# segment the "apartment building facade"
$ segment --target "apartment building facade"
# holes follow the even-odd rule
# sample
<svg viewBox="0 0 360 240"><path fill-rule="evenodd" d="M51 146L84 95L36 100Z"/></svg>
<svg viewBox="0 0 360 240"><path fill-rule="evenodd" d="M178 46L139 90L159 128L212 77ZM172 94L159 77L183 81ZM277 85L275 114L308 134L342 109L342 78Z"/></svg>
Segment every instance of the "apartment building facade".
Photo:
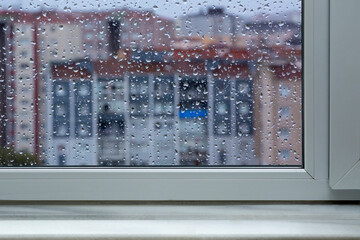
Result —
<svg viewBox="0 0 360 240"><path fill-rule="evenodd" d="M275 62L271 64L263 64L260 68L257 76L254 82L255 86L255 106L256 110L254 114L256 132L255 133L255 140L257 147L254 154L260 159L262 165L301 165L303 155L302 150L303 133L302 128L302 82L301 53L293 53L293 56L298 56L291 60Z"/></svg>
<svg viewBox="0 0 360 240"><path fill-rule="evenodd" d="M59 166L75 165L79 166L92 165L97 165L96 152L97 154L97 138L95 110L96 100L93 71L91 62L85 60L83 61L69 61L52 64L47 81L47 91L49 97L46 104L47 107L45 112L47 116L46 143L47 141L46 152L46 165Z"/></svg>
<svg viewBox="0 0 360 240"><path fill-rule="evenodd" d="M93 71L88 79L74 70L83 67L84 63L74 62L69 65L63 64L67 69L52 71L53 76L48 81L54 86L47 89L52 92L48 106L55 106L58 101L62 102L69 111L62 111L66 115L73 108L81 108L76 101L76 95L65 100L58 100L54 88L59 81L66 79L71 82L89 82L94 90L91 101L92 117L96 122L91 121L91 136L82 137L76 136L76 127L71 127L71 121L77 122L69 113L69 120L57 120L56 110L50 112L48 121L52 127L48 128L50 145L49 152L50 158L48 164L55 164L66 155L62 153L73 147L72 139L83 140L81 145L88 140L87 158L92 160L81 165L126 166L170 166L175 165L186 166L227 165L256 165L258 160L254 158L253 105L253 88L254 64L246 59L230 61L219 59L210 63L209 59L216 57L205 54L195 59L188 55L188 62L174 57L170 62L166 56L162 60L157 57L132 60L130 52L126 61L115 59L88 63L86 69ZM63 140L59 141L57 122L64 123ZM65 165L75 165L71 160L63 160ZM72 92L71 86L65 86L71 96ZM66 122L70 123L65 132ZM73 156L70 152L65 156ZM136 50L133 54L139 56ZM145 53L140 56L150 56ZM78 148L75 152L82 152ZM97 160L93 161L95 155Z"/></svg>
<svg viewBox="0 0 360 240"><path fill-rule="evenodd" d="M13 11L2 11L0 15L1 19L0 24L1 28L0 43L4 50L0 55L1 73L0 90L2 101L0 112L1 116L0 132L2 141L1 146L10 146L19 151L24 151L34 154L43 160L45 159L47 119L45 114L47 98L45 74L51 62L55 62L86 58L96 60L118 55L120 48L111 56L111 42L114 41L110 26L114 17L120 17L121 22L132 21L138 21L139 32L133 32L141 35L142 30L150 26L147 19L150 14L151 25L156 38L146 42L149 46L155 42L160 44L162 39L167 39L166 45L172 35L170 29L172 29L171 21L166 21L166 28L162 26L163 21L154 14L137 12L126 10L115 10L111 12L90 12L86 13L80 12L43 11L35 12ZM118 34L123 37L123 29ZM161 36L163 31L157 29L163 29L165 37ZM124 47L131 47L125 43ZM136 18L143 19L139 22ZM131 15L132 17L122 17Z"/></svg>
<svg viewBox="0 0 360 240"><path fill-rule="evenodd" d="M176 24L177 26L177 30L176 34L177 38L177 45L187 45L189 41L192 42L196 41L200 45L197 47L206 47L210 45L219 45L232 46L237 35L241 35L242 29L244 24L243 20L240 16L225 12L225 9L221 7L210 7L205 11L201 11L195 14L189 14L179 18Z"/></svg>

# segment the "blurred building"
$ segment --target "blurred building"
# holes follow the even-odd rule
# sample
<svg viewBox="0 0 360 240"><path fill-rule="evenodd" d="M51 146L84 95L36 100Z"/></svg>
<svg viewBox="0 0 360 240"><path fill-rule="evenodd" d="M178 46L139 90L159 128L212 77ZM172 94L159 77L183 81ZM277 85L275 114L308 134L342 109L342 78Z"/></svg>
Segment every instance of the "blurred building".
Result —
<svg viewBox="0 0 360 240"><path fill-rule="evenodd" d="M218 165L255 165L259 162L254 158L253 119L253 77L255 73L255 67L253 63L242 57L247 54L229 52L221 57L213 50L204 49L195 54L191 51L175 51L169 61L167 54L134 51L127 54L128 59L101 61L95 62L95 71L98 78L98 126L99 164L107 166L122 165L181 165L185 166Z"/></svg>
<svg viewBox="0 0 360 240"><path fill-rule="evenodd" d="M45 108L45 89L44 72L49 62L69 59L83 56L81 50L82 44L79 40L80 30L75 24L71 24L72 20L71 16L68 14L51 11L30 12L16 11L3 11L0 13L1 19L1 32L3 49L1 56L3 67L2 75L4 79L2 83L6 85L6 89L2 88L5 94L1 96L6 100L1 105L1 111L6 113L6 137L2 138L6 145L14 147L17 151L25 151L40 156L40 152L43 151L45 133L46 115L43 115Z"/></svg>
<svg viewBox="0 0 360 240"><path fill-rule="evenodd" d="M251 61L242 61L238 60L234 63L228 64L220 62L215 71L214 69L213 84L213 89L209 90L214 94L212 98L213 102L212 113L213 118L211 123L213 130L213 136L211 136L215 144L212 147L215 162L226 165L257 165L258 161L254 156L254 141L253 137L255 129L253 125L254 104L253 82L253 78L256 74L255 64Z"/></svg>
<svg viewBox="0 0 360 240"><path fill-rule="evenodd" d="M156 15L153 11L136 11L122 8L120 18L119 18L114 15L109 19L110 28L109 38L110 36L109 43L115 43L116 38L120 48L124 49L149 49L157 51L170 50L172 47L174 39L174 20ZM116 50L117 46L115 45L112 50Z"/></svg>
<svg viewBox="0 0 360 240"><path fill-rule="evenodd" d="M95 113L95 107L97 103L93 75L93 68L91 62L85 61L72 61L68 62L51 64L47 87L48 96L46 105L47 125L47 133L46 164L59 166L72 165L84 166L85 165L97 165L97 123Z"/></svg>
<svg viewBox="0 0 360 240"><path fill-rule="evenodd" d="M125 131L125 98L124 79L115 77L110 78L107 76L99 76L97 83L97 100L98 104L96 109L98 114L98 153L99 163L102 165L120 165L125 162Z"/></svg>
<svg viewBox="0 0 360 240"><path fill-rule="evenodd" d="M34 53L33 57L34 61L34 78L35 104L34 104L36 128L35 137L35 152L42 160L46 159L44 155L48 142L45 141L47 134L47 130L49 122L47 122L48 117L46 114L47 95L46 90L48 88L45 73L51 62L65 61L84 57L86 54L83 50L83 44L81 36L82 32L82 26L77 23L76 17L68 13L56 11L41 11L33 16L35 18L33 22L35 30L32 30L34 37Z"/></svg>
<svg viewBox="0 0 360 240"><path fill-rule="evenodd" d="M292 46L297 48L301 48L302 40L301 28L301 11L288 12L284 12L278 15L263 14L250 19L245 19L240 16L226 13L224 9L220 7L213 7L206 11L202 11L196 14L191 14L181 17L176 23L176 33L175 48L180 49L190 49L201 48L213 45L220 47L225 47L245 49L269 48L283 46Z"/></svg>
<svg viewBox="0 0 360 240"><path fill-rule="evenodd" d="M177 30L176 34L177 40L177 48L185 48L191 41L193 44L198 41L201 45L197 47L212 45L219 45L232 46L234 39L236 35L240 35L243 27L243 20L239 16L228 13L226 13L224 8L220 7L215 7L211 8L208 8L206 12L205 11L201 11L195 14L191 14L181 17L177 22Z"/></svg>
<svg viewBox="0 0 360 240"><path fill-rule="evenodd" d="M33 46L34 40L32 24L27 22L32 18L27 14L23 14L19 12L12 12L4 11L0 13L1 23L1 43L2 47L1 56L1 76L2 80L0 83L2 93L1 96L1 118L2 146L13 147L19 151L26 151L30 153L35 153L34 137L35 135L34 91L33 82L34 73Z"/></svg>
<svg viewBox="0 0 360 240"><path fill-rule="evenodd" d="M6 146L7 134L6 128L7 124L7 71L6 73L7 66L6 68L7 62L7 42L8 42L7 38L8 36L6 28L6 21L2 20L0 23L0 50L1 48L0 55L0 109L0 147L4 147Z"/></svg>
<svg viewBox="0 0 360 240"><path fill-rule="evenodd" d="M85 12L84 10L80 12L71 12L71 16L72 15L76 24L81 30L80 39L82 44L81 49L84 55L90 59L104 59L108 58L111 52L109 41L109 29L108 22L112 12L102 11L98 12L94 11Z"/></svg>
<svg viewBox="0 0 360 240"><path fill-rule="evenodd" d="M131 58L132 53L127 53L128 59L111 59L94 62L93 71L88 62L80 61L53 65L48 91L50 104L54 109L48 109L49 117L48 164L83 165L122 166L126 165L137 166L170 166L174 165L191 166L220 165L255 165L259 163L254 156L253 103L253 89L254 64L246 59L234 59L235 53L228 53L223 59L210 54L206 49L195 58L191 52L182 52L182 56L169 59L165 54L161 60L158 54L145 52L141 54L137 51L132 54L143 57ZM93 86L92 100L77 102L77 84ZM94 121L77 119L82 102L89 104L87 109L93 109L92 114ZM86 132L79 136L78 125ZM61 89L63 96L56 93ZM80 121L85 123L79 125ZM184 56L187 60L183 61Z"/></svg>
<svg viewBox="0 0 360 240"><path fill-rule="evenodd" d="M257 147L255 153L260 160L262 165L301 165L302 160L302 81L301 60L297 61L288 61L276 62L259 66L259 72L255 82L255 111L254 115L256 132L255 133L255 141Z"/></svg>
<svg viewBox="0 0 360 240"><path fill-rule="evenodd" d="M126 8L122 8L109 11L91 12L74 12L70 14L75 17L77 25L81 27L82 31L81 37L83 44L83 50L86 56L93 60L102 59L106 59L111 56L115 57L130 49L135 50L149 49L159 51L170 50L173 45L174 39L174 20L157 15L151 11L139 11Z"/></svg>
<svg viewBox="0 0 360 240"><path fill-rule="evenodd" d="M43 159L46 147L47 116L44 115L46 107L46 85L45 74L50 62L64 61L86 57L94 60L107 58L112 55L117 56L122 47L128 48L132 47L143 48L170 46L170 41L173 35L173 26L171 20L164 19L150 12L143 12L125 9L108 12L66 12L50 10L43 10L35 12L15 11L0 11L0 43L2 50L0 56L0 63L1 67L0 78L1 105L0 110L0 131L1 139L0 146L12 146L17 150L32 153ZM120 21L118 27L125 26L114 31L113 22ZM141 36L145 28L148 32L148 38ZM126 31L130 31L134 35L134 39L128 37ZM114 41L120 44L114 48Z"/></svg>
<svg viewBox="0 0 360 240"><path fill-rule="evenodd" d="M258 19L245 23L242 33L243 33L241 37L239 35L237 38L238 45L242 45L248 48L260 48L269 47L267 48L282 46L291 46L301 48L302 40L302 28L301 21L295 22L292 20L284 20L260 19L256 18Z"/></svg>

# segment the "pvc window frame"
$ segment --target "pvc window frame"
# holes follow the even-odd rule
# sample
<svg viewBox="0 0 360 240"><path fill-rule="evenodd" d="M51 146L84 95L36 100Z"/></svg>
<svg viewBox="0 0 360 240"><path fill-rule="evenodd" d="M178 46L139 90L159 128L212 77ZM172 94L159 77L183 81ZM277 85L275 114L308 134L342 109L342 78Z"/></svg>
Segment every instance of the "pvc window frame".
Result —
<svg viewBox="0 0 360 240"><path fill-rule="evenodd" d="M0 169L0 200L53 201L229 201L252 200L260 201L287 200L360 200L360 191L352 190L335 191L330 188L329 183L329 56L329 0L303 0L304 28L304 94L304 169L284 168L206 168L175 168L147 169L139 168L117 169L89 168L84 169L76 168L62 168Z"/></svg>

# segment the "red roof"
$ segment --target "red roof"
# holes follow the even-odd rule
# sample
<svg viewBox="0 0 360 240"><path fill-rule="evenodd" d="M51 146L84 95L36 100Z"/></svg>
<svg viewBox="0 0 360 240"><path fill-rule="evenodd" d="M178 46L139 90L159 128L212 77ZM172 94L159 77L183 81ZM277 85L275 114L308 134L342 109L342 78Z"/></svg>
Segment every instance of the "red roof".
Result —
<svg viewBox="0 0 360 240"><path fill-rule="evenodd" d="M288 63L284 65L272 65L271 64L270 69L278 79L296 80L297 79L301 80L302 74L302 69L294 64L290 63Z"/></svg>

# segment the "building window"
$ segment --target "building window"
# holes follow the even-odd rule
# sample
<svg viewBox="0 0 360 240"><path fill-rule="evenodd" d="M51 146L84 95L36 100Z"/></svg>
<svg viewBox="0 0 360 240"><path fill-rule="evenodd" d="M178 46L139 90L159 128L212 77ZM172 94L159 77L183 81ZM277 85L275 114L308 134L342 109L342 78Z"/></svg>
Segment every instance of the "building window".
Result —
<svg viewBox="0 0 360 240"><path fill-rule="evenodd" d="M279 110L279 118L281 119L285 119L290 117L290 107L280 107Z"/></svg>
<svg viewBox="0 0 360 240"><path fill-rule="evenodd" d="M290 86L280 84L279 88L280 96L281 97L285 98L290 96L291 89Z"/></svg>
<svg viewBox="0 0 360 240"><path fill-rule="evenodd" d="M25 58L28 56L28 51L24 50L23 49L20 53L20 57L21 56Z"/></svg>
<svg viewBox="0 0 360 240"><path fill-rule="evenodd" d="M27 63L21 63L20 66L21 69L29 69L29 64Z"/></svg>
<svg viewBox="0 0 360 240"><path fill-rule="evenodd" d="M286 149L283 149L279 150L278 154L279 158L281 161L285 161L289 159L290 157L290 150Z"/></svg>
<svg viewBox="0 0 360 240"><path fill-rule="evenodd" d="M288 140L290 136L291 132L290 129L286 128L281 128L279 131L279 135L280 139L284 140Z"/></svg>

